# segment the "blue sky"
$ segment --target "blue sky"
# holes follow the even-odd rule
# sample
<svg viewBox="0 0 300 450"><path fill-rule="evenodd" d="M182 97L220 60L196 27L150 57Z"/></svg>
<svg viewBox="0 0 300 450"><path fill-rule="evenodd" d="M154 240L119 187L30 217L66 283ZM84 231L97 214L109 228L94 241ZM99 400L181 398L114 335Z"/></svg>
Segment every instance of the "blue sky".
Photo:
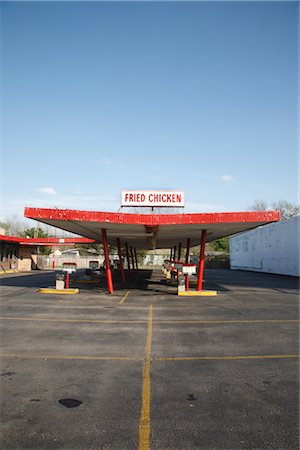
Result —
<svg viewBox="0 0 300 450"><path fill-rule="evenodd" d="M24 206L55 207L117 211L120 204L121 189L176 189L185 191L187 212L245 210L255 199L263 199L269 203L282 199L297 203L297 130L299 10L298 2L251 2L2 2L2 111L3 117L2 166L3 174L2 219L16 212L22 217Z"/></svg>

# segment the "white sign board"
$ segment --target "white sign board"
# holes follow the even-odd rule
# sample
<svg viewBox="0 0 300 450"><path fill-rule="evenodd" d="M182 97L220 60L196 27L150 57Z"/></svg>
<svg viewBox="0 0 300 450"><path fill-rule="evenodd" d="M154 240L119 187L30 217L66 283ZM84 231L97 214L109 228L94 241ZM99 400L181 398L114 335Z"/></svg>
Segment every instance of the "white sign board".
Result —
<svg viewBox="0 0 300 450"><path fill-rule="evenodd" d="M71 273L76 272L77 264L72 262L63 262L62 269L62 271L66 272L70 274Z"/></svg>
<svg viewBox="0 0 300 450"><path fill-rule="evenodd" d="M187 275L191 275L196 274L196 265L183 265L182 270L183 274Z"/></svg>
<svg viewBox="0 0 300 450"><path fill-rule="evenodd" d="M121 207L125 206L128 207L132 206L147 207L184 207L184 192L178 191L134 191L121 191Z"/></svg>

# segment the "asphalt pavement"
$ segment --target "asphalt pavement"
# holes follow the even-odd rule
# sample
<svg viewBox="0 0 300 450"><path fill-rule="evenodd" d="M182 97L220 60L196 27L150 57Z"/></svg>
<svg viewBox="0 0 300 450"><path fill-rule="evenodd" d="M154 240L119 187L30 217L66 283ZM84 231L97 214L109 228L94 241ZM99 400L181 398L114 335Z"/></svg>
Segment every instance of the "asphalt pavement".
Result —
<svg viewBox="0 0 300 450"><path fill-rule="evenodd" d="M114 295L107 294L105 277L92 284L82 283L74 276L71 285L80 289L79 294L63 296L38 293L38 288L54 286L55 272L1 275L1 449L73 450L126 449L152 450L285 449L299 449L299 339L298 278L257 273L219 270L205 270L204 288L218 291L217 297L178 297L175 287L167 285L160 271L143 270L132 274L126 273L127 283L123 286L114 272Z"/></svg>

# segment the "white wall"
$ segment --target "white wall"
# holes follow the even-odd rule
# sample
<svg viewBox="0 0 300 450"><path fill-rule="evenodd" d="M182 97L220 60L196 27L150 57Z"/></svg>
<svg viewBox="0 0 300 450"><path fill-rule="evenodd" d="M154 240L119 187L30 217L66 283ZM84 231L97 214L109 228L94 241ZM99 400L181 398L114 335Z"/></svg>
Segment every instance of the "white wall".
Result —
<svg viewBox="0 0 300 450"><path fill-rule="evenodd" d="M254 230L237 235L230 238L230 268L236 270L248 270L295 276L299 276L299 247L300 215L288 220L270 224L260 227Z"/></svg>

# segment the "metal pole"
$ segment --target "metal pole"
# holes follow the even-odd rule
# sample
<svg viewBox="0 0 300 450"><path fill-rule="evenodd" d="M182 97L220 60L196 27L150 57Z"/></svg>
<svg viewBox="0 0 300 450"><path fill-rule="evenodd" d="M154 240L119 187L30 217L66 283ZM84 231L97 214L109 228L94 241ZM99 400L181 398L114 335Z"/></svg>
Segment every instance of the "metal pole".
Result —
<svg viewBox="0 0 300 450"><path fill-rule="evenodd" d="M170 261L172 261L172 257L173 249L172 247L170 250Z"/></svg>
<svg viewBox="0 0 300 450"><path fill-rule="evenodd" d="M126 253L127 265L128 271L132 270L131 269L130 264L129 251L128 247L128 243L126 241L125 246Z"/></svg>
<svg viewBox="0 0 300 450"><path fill-rule="evenodd" d="M176 246L174 246L174 249L173 260L176 260Z"/></svg>
<svg viewBox="0 0 300 450"><path fill-rule="evenodd" d="M134 252L135 262L136 268L138 271L138 261L137 257L136 248L134 248Z"/></svg>
<svg viewBox="0 0 300 450"><path fill-rule="evenodd" d="M122 256L121 242L119 238L117 238L118 255L119 257L119 265L120 273L123 285L125 283L125 279L123 263Z"/></svg>
<svg viewBox="0 0 300 450"><path fill-rule="evenodd" d="M181 259L181 249L182 245L180 241L178 248L178 261L182 260Z"/></svg>
<svg viewBox="0 0 300 450"><path fill-rule="evenodd" d="M187 241L186 247L186 251L185 264L189 264L190 245L190 238L188 238ZM189 289L189 274L185 275L185 283L186 291L190 290Z"/></svg>
<svg viewBox="0 0 300 450"><path fill-rule="evenodd" d="M112 294L113 292L113 287L112 276L110 267L109 254L107 238L106 229L102 229L102 241L104 250L105 260L106 270L107 284L109 293Z"/></svg>
<svg viewBox="0 0 300 450"><path fill-rule="evenodd" d="M133 253L133 249L131 245L130 248L130 253L132 265L133 271L135 270L134 258Z"/></svg>
<svg viewBox="0 0 300 450"><path fill-rule="evenodd" d="M206 230L202 230L201 241L200 255L199 262L198 271L197 290L198 291L202 290L203 281L204 265L204 255L205 251L206 235Z"/></svg>

